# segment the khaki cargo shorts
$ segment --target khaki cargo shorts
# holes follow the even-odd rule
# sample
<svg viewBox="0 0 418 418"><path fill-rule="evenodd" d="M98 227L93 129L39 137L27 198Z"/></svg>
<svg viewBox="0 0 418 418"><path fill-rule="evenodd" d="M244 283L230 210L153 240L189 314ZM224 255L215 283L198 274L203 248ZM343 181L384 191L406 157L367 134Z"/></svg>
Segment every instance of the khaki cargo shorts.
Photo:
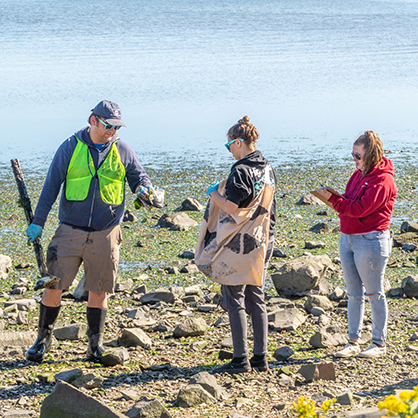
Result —
<svg viewBox="0 0 418 418"><path fill-rule="evenodd" d="M117 269L119 258L119 251L122 240L120 224L102 231L87 232L64 224L61 224L56 231L48 247L47 254L47 265L49 274L59 277L61 280L53 289L68 290L72 283L82 262L84 266L85 280L85 290L97 293L105 292L109 293L113 293L116 279Z"/></svg>

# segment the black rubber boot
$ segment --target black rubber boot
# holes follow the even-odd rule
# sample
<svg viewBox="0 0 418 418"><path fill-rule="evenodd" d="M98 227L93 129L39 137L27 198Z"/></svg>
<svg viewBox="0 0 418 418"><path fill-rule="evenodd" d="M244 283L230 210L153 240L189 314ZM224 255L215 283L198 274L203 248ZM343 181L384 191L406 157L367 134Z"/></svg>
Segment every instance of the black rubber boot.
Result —
<svg viewBox="0 0 418 418"><path fill-rule="evenodd" d="M26 359L29 361L38 362L42 362L44 355L50 350L52 339L52 333L54 326L54 324L58 316L60 310L60 306L56 307L50 307L46 306L41 303L40 306L40 312L38 330L38 336L34 344L29 349L26 354Z"/></svg>
<svg viewBox="0 0 418 418"><path fill-rule="evenodd" d="M250 362L251 366L254 371L263 372L268 370L269 369L267 360L265 355L254 355L250 360Z"/></svg>
<svg viewBox="0 0 418 418"><path fill-rule="evenodd" d="M240 374L242 373L251 372L251 366L249 361L247 357L239 357L241 358L234 357L230 362L222 365L215 368L210 372L213 374L220 374L224 373L235 374Z"/></svg>
<svg viewBox="0 0 418 418"><path fill-rule="evenodd" d="M93 308L87 307L87 319L88 327L87 334L89 341L87 352L87 361L100 362L101 356L105 350L103 346L103 335L107 310L108 309Z"/></svg>

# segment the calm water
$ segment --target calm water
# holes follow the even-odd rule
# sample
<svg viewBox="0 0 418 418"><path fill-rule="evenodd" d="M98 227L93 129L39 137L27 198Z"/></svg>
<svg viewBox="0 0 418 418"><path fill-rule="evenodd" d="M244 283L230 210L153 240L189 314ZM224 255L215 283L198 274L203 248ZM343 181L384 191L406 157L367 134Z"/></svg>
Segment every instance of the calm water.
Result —
<svg viewBox="0 0 418 418"><path fill-rule="evenodd" d="M386 149L409 148L416 153L418 126L418 0L274 0L209 0L121 0L117 2L106 0L0 0L0 105L3 124L0 154L0 163L6 164L10 158L19 158L26 163L45 164L62 141L77 129L85 125L90 109L103 98L115 100L122 108L123 118L128 126L120 135L134 146L144 163L159 163L159 151L165 151L163 159L197 158L227 161L228 156L223 146L227 129L244 114L248 114L261 132L260 146L267 156L279 163L289 161L296 156L315 156L318 160L337 159L349 154L352 139L364 129L374 129L381 135Z"/></svg>

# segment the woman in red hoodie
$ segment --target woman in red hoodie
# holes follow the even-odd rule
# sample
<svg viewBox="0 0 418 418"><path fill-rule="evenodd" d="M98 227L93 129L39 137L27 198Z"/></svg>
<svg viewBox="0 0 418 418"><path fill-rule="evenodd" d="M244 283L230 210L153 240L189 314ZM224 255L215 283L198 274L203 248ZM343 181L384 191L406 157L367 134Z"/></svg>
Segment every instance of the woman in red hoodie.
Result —
<svg viewBox="0 0 418 418"><path fill-rule="evenodd" d="M344 348L335 354L336 357L349 357L357 355L366 358L380 357L386 355L386 335L388 311L384 289L384 276L386 264L391 252L392 242L389 231L390 219L397 192L394 180L394 167L392 162L384 156L382 142L374 131L366 131L354 141L352 156L357 167L347 184L345 193L340 197L323 188L318 190L332 205L339 214L341 226L341 234L339 248L341 262L348 295L348 308L349 342ZM362 328L365 296L369 297L372 314L372 342L363 352L358 343Z"/></svg>

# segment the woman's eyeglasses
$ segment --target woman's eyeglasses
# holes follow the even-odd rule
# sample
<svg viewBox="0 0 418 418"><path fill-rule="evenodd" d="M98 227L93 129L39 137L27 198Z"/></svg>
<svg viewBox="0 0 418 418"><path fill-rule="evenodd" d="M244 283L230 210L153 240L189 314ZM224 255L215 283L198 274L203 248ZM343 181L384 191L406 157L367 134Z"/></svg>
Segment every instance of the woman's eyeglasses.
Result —
<svg viewBox="0 0 418 418"><path fill-rule="evenodd" d="M236 141L236 140L243 141L244 141L244 140L240 138L236 138L230 141L225 144L224 144L227 150L230 151L230 145Z"/></svg>
<svg viewBox="0 0 418 418"><path fill-rule="evenodd" d="M352 152L351 154L353 158L357 159L355 160L360 160L362 159L362 155L361 155L357 153Z"/></svg>
<svg viewBox="0 0 418 418"><path fill-rule="evenodd" d="M113 129L117 131L122 126L116 126L109 124L98 118L95 118L104 125L105 130L111 130Z"/></svg>

